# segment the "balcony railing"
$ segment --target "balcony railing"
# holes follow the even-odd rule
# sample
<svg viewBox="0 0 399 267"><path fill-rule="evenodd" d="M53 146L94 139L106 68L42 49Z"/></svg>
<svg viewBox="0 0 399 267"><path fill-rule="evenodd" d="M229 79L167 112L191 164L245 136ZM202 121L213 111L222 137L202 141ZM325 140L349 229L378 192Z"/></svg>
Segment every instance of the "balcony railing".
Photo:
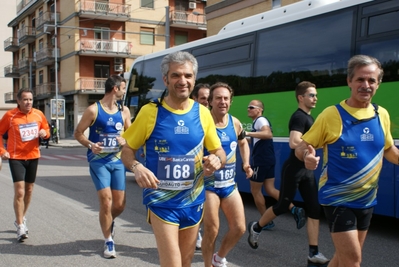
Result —
<svg viewBox="0 0 399 267"><path fill-rule="evenodd" d="M18 65L19 73L22 74L27 73L29 70L31 66L33 70L34 69L36 68L36 62L32 59L34 58L23 58L25 59L21 59L18 61Z"/></svg>
<svg viewBox="0 0 399 267"><path fill-rule="evenodd" d="M108 53L117 54L130 54L132 45L131 42L130 42L123 40L115 40L117 39L109 40L105 40L89 39L83 38L85 39L80 39L80 48L82 52Z"/></svg>
<svg viewBox="0 0 399 267"><path fill-rule="evenodd" d="M26 26L18 30L19 42L22 43L30 43L36 40L36 28L30 27L31 26Z"/></svg>
<svg viewBox="0 0 399 267"><path fill-rule="evenodd" d="M131 5L116 3L105 1L82 0L78 2L78 12L82 15L89 15L103 16L101 17L107 16L111 16L117 18L116 20L126 20L130 17L131 9Z"/></svg>
<svg viewBox="0 0 399 267"><path fill-rule="evenodd" d="M83 93L87 92L85 91L93 92L91 91L98 92L100 91L103 92L105 91L105 81L108 79L104 78L79 78L78 81L77 88Z"/></svg>
<svg viewBox="0 0 399 267"><path fill-rule="evenodd" d="M15 78L19 77L19 71L18 67L15 66L11 64L12 65L9 65L5 67L4 68L4 76L7 77L11 77Z"/></svg>
<svg viewBox="0 0 399 267"><path fill-rule="evenodd" d="M177 11L173 11L171 12L170 13L170 20L171 26L190 28L196 29L201 28L206 29L207 26L206 17L205 15L191 12Z"/></svg>
<svg viewBox="0 0 399 267"><path fill-rule="evenodd" d="M37 85L35 88L35 97L39 99L41 99L46 98L50 96L55 95L56 89L56 83L42 83L44 84ZM59 91L60 89L61 84L58 84Z"/></svg>
<svg viewBox="0 0 399 267"><path fill-rule="evenodd" d="M9 51L14 52L19 50L19 43L17 38L15 37L8 37L4 42L4 49L5 51Z"/></svg>
<svg viewBox="0 0 399 267"><path fill-rule="evenodd" d="M44 48L36 52L36 59L37 65L49 65L54 63L55 61L55 53L57 53L57 57L59 57L60 53L60 52L59 48L55 49L56 48L52 48L46 47L48 48Z"/></svg>
<svg viewBox="0 0 399 267"><path fill-rule="evenodd" d="M57 21L59 21L59 13L56 13L56 15L52 12L46 12L41 15L42 16L37 17L36 22L36 29L38 30L42 30L44 25L44 24L53 25L55 24L55 16L58 16L57 17Z"/></svg>

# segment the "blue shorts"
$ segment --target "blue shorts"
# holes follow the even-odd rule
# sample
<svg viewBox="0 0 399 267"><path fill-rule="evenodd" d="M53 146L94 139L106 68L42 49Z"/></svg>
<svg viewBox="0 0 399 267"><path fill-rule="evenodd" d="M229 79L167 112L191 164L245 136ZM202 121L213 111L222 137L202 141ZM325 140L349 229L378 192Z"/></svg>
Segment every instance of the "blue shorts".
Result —
<svg viewBox="0 0 399 267"><path fill-rule="evenodd" d="M237 186L236 184L230 186L222 188L208 187L205 188L206 191L210 191L215 193L218 197L222 199L225 198L229 197L232 193L236 190Z"/></svg>
<svg viewBox="0 0 399 267"><path fill-rule="evenodd" d="M253 175L250 179L251 181L256 182L263 183L266 179L270 179L275 178L275 165L271 165L269 166L256 166L252 167L253 171Z"/></svg>
<svg viewBox="0 0 399 267"><path fill-rule="evenodd" d="M109 187L113 190L118 190L125 191L125 186L126 172L123 163L108 163L90 162L89 164L90 170L90 174L97 190L98 191L105 188Z"/></svg>
<svg viewBox="0 0 399 267"><path fill-rule="evenodd" d="M203 215L203 204L185 208L181 208L177 209L160 207L152 206L147 206L147 222L150 223L150 211L157 217L162 221L168 224L179 226L180 230L193 227L201 222Z"/></svg>

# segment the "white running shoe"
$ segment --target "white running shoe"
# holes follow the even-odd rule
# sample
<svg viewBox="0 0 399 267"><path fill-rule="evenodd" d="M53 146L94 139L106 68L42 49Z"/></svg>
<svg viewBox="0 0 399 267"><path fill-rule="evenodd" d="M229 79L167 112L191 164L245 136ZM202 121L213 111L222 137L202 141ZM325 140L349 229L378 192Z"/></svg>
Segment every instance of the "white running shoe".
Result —
<svg viewBox="0 0 399 267"><path fill-rule="evenodd" d="M213 253L212 261L212 265L215 267L227 267L227 262L226 258L223 258L219 261L216 260L216 254L217 256L216 252L214 255Z"/></svg>
<svg viewBox="0 0 399 267"><path fill-rule="evenodd" d="M26 217L24 215L23 220L23 224L25 228L25 233L28 234L28 229L26 221L27 221ZM17 229L18 227L18 225L16 221L14 221L14 224Z"/></svg>
<svg viewBox="0 0 399 267"><path fill-rule="evenodd" d="M253 227L257 222L253 221L255 222L250 222L247 227L248 229L248 234L249 232L248 239L248 244L249 244L251 248L256 249L258 248L258 241L260 233L254 231Z"/></svg>
<svg viewBox="0 0 399 267"><path fill-rule="evenodd" d="M328 262L330 260L324 256L320 251L319 253L313 256L312 257L308 256L308 260L313 263L320 264L324 264Z"/></svg>
<svg viewBox="0 0 399 267"><path fill-rule="evenodd" d="M28 238L27 234L26 234L24 225L19 225L17 229L17 241L21 242L25 242L23 241Z"/></svg>
<svg viewBox="0 0 399 267"><path fill-rule="evenodd" d="M104 248L104 257L108 259L114 258L116 257L116 253L114 243L113 241L109 241L105 243Z"/></svg>

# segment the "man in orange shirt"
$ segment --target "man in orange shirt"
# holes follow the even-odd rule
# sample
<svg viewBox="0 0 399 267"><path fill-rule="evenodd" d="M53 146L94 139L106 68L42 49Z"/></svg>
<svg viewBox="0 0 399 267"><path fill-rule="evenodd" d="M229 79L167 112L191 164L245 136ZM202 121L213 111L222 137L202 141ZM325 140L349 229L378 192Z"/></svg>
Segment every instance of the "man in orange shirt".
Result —
<svg viewBox="0 0 399 267"><path fill-rule="evenodd" d="M9 165L14 184L14 210L16 218L15 224L17 228L17 240L23 242L28 236L28 230L26 226L26 220L25 215L30 204L34 183L36 178L38 162L40 154L38 138L48 138L50 135L48 123L44 115L40 110L33 108L33 91L30 89L21 89L17 95L17 107L7 112L0 121L0 137L8 132L7 151L4 147L3 142L0 142L0 154L2 159L9 159Z"/></svg>

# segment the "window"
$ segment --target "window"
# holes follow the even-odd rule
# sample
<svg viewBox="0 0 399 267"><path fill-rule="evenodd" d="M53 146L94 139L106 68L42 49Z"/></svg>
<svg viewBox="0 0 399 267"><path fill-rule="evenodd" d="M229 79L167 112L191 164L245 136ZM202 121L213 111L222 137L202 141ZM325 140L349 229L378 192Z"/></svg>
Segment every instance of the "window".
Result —
<svg viewBox="0 0 399 267"><path fill-rule="evenodd" d="M42 82L44 81L43 78L43 70L40 70L39 73L39 85L44 83Z"/></svg>
<svg viewBox="0 0 399 267"><path fill-rule="evenodd" d="M43 39L39 39L39 51L43 49Z"/></svg>
<svg viewBox="0 0 399 267"><path fill-rule="evenodd" d="M24 88L26 88L26 77L23 77L21 83L21 89Z"/></svg>
<svg viewBox="0 0 399 267"><path fill-rule="evenodd" d="M96 61L94 64L94 77L97 78L108 78L110 74L110 62L106 61Z"/></svg>
<svg viewBox="0 0 399 267"><path fill-rule="evenodd" d="M149 45L153 45L155 44L154 37L154 29L152 28L142 28L144 27L140 28L140 44Z"/></svg>
<svg viewBox="0 0 399 267"><path fill-rule="evenodd" d="M96 40L96 50L103 51L108 51L111 49L110 45L111 45L109 41L107 40L110 40L110 28L104 27L94 27L94 36Z"/></svg>
<svg viewBox="0 0 399 267"><path fill-rule="evenodd" d="M26 55L26 53L25 49L26 48L22 49L21 54L21 58L24 59L25 59Z"/></svg>
<svg viewBox="0 0 399 267"><path fill-rule="evenodd" d="M154 0L141 0L141 7L152 8L154 8Z"/></svg>
<svg viewBox="0 0 399 267"><path fill-rule="evenodd" d="M174 44L175 46L189 42L188 41L188 34L187 32L177 31L175 33Z"/></svg>
<svg viewBox="0 0 399 267"><path fill-rule="evenodd" d="M95 39L100 40L109 40L110 38L110 28L106 27L94 27L94 33Z"/></svg>

